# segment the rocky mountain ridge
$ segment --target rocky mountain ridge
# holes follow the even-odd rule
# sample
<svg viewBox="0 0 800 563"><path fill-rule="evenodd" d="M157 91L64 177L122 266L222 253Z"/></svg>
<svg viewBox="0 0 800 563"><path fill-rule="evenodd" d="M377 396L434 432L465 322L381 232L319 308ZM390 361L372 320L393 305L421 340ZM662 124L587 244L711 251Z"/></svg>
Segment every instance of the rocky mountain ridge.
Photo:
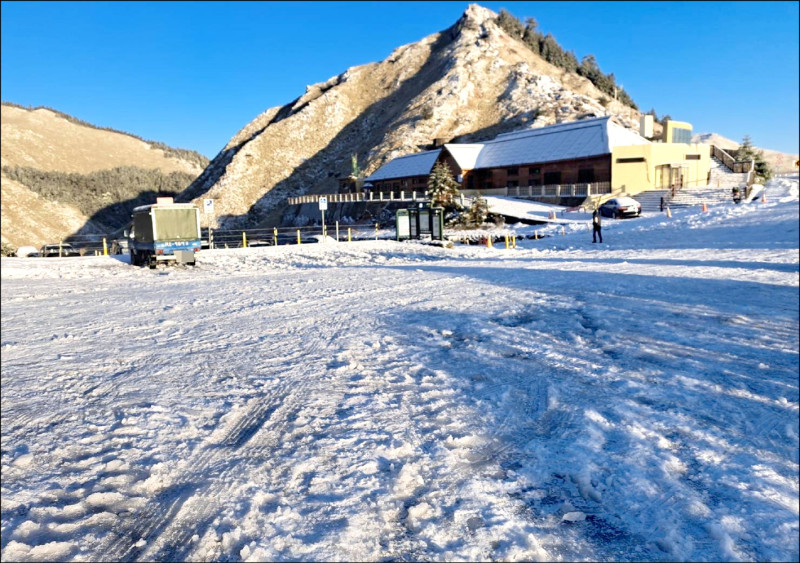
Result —
<svg viewBox="0 0 800 563"><path fill-rule="evenodd" d="M126 211L138 195L157 190L153 183L168 181L177 194L201 173L208 160L194 152L173 148L118 131L99 128L49 108L27 108L4 102L0 107L2 151L0 155L0 172L2 241L13 246L46 244L77 233L107 232L118 226L106 220L112 210L117 223L125 220ZM137 177L127 190L116 181L125 174ZM87 186L98 187L97 193L85 193ZM102 189L102 177L105 173L109 189ZM96 214L94 210L106 210Z"/></svg>
<svg viewBox="0 0 800 563"><path fill-rule="evenodd" d="M588 116L613 115L621 124L638 129L639 112L605 96L587 79L549 64L495 24L497 13L472 3L453 27L394 50L384 61L351 68L325 82L309 86L304 94L286 106L268 109L240 131L212 161L207 170L180 196L184 201L214 198L218 227L232 227L301 224L306 220L302 209L286 207L286 198L296 195L337 191L339 178L350 174L350 155L356 154L362 171L369 174L394 157L427 149L436 137L466 142L490 138L502 132L523 127L541 126Z"/></svg>

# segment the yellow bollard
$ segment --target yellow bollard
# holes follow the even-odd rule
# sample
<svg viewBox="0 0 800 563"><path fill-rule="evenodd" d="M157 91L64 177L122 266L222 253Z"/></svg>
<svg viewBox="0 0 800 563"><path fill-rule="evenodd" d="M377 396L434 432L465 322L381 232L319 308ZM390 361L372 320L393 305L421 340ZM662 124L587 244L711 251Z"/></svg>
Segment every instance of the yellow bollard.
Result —
<svg viewBox="0 0 800 563"><path fill-rule="evenodd" d="M534 240L538 240L538 232L535 231L534 234Z"/></svg>
<svg viewBox="0 0 800 563"><path fill-rule="evenodd" d="M489 248L493 248L491 236L487 236L486 239L486 247Z"/></svg>
<svg viewBox="0 0 800 563"><path fill-rule="evenodd" d="M348 227L348 242L351 242L351 228Z"/></svg>
<svg viewBox="0 0 800 563"><path fill-rule="evenodd" d="M375 239L377 242L378 238L378 233L379 225L377 222L375 225Z"/></svg>
<svg viewBox="0 0 800 563"><path fill-rule="evenodd" d="M274 245L277 245L278 243L278 236L277 227L275 227L274 230Z"/></svg>
<svg viewBox="0 0 800 563"><path fill-rule="evenodd" d="M299 246L301 243L301 236L300 231L301 230L297 229L297 242Z"/></svg>
<svg viewBox="0 0 800 563"><path fill-rule="evenodd" d="M242 237L243 235L243 248L247 248L247 243L246 234L243 230Z"/></svg>
<svg viewBox="0 0 800 563"><path fill-rule="evenodd" d="M508 234L505 234L505 248L508 249L509 249L509 238Z"/></svg>
<svg viewBox="0 0 800 563"><path fill-rule="evenodd" d="M666 210L666 214L667 218L671 218L672 216L672 214L669 206L667 206Z"/></svg>
<svg viewBox="0 0 800 563"><path fill-rule="evenodd" d="M63 241L61 239L59 242L59 257L62 257L62 245Z"/></svg>
<svg viewBox="0 0 800 563"><path fill-rule="evenodd" d="M103 237L103 255L107 257L108 253L107 241L106 237Z"/></svg>
<svg viewBox="0 0 800 563"><path fill-rule="evenodd" d="M516 246L516 235L512 235L512 246L515 250Z"/></svg>

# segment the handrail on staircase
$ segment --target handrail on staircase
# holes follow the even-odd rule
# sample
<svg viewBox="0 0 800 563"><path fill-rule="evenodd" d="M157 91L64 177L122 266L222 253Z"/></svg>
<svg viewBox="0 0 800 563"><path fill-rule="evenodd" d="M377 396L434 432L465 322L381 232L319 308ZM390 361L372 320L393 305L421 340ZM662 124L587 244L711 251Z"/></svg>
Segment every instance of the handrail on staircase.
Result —
<svg viewBox="0 0 800 563"><path fill-rule="evenodd" d="M748 173L748 186L751 182L752 172L754 168L754 160L738 160L723 149L712 144L711 146L711 156L716 158L722 162L728 169L735 173Z"/></svg>

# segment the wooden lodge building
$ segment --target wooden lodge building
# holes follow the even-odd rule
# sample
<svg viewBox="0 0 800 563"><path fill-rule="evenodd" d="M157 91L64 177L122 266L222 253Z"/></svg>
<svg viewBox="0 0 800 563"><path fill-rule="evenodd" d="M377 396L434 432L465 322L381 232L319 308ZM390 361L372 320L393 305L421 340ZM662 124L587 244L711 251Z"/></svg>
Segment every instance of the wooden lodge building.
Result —
<svg viewBox="0 0 800 563"><path fill-rule="evenodd" d="M624 192L631 195L643 191L677 186L683 187L707 182L710 165L709 147L705 145L654 142L612 121L611 117L600 117L505 133L489 141L471 144L446 143L440 148L395 158L366 178L373 192L406 191L425 191L430 172L438 161L446 163L464 192L516 188L516 192L545 193L544 186L593 184L592 193Z"/></svg>

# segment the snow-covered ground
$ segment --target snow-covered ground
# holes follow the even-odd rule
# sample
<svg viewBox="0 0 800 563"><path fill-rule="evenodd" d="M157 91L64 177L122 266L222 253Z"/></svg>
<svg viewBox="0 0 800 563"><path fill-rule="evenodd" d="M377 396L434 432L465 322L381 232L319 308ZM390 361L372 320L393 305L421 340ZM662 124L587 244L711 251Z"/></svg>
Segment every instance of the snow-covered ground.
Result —
<svg viewBox="0 0 800 563"><path fill-rule="evenodd" d="M139 269L114 257L2 259L2 560L796 560L798 541L798 183L796 177L768 185L768 202L684 210L604 223L604 244L593 244L586 223L546 226L547 239L518 241L517 249L458 245L449 249L409 242L377 241L203 251L195 268Z"/></svg>

